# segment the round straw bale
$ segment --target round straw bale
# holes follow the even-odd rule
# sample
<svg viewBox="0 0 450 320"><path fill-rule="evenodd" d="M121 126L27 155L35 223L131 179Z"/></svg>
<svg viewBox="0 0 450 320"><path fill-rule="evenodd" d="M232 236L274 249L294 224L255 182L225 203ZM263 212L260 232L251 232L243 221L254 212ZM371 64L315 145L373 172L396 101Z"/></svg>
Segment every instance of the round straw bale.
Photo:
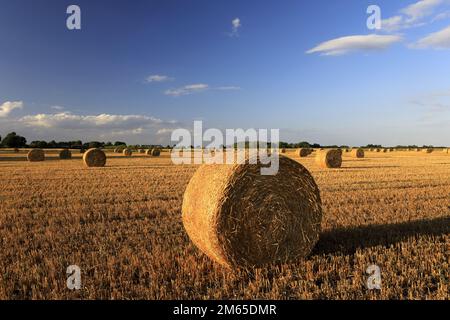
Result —
<svg viewBox="0 0 450 320"><path fill-rule="evenodd" d="M364 158L364 150L361 148L357 148L359 149L354 149L352 150L352 154L350 154L354 157L359 158Z"/></svg>
<svg viewBox="0 0 450 320"><path fill-rule="evenodd" d="M127 157L128 157L132 156L132 152L133 153L131 149L127 148L126 147L123 151L123 155Z"/></svg>
<svg viewBox="0 0 450 320"><path fill-rule="evenodd" d="M376 152L381 152L381 150L382 149L378 148L377 147Z"/></svg>
<svg viewBox="0 0 450 320"><path fill-rule="evenodd" d="M384 153L387 153L388 150L385 148L383 150Z"/></svg>
<svg viewBox="0 0 450 320"><path fill-rule="evenodd" d="M44 161L45 159L45 154L44 150L40 149L33 149L28 152L27 157L28 161L33 162L37 162Z"/></svg>
<svg viewBox="0 0 450 320"><path fill-rule="evenodd" d="M286 149L284 148L282 148L281 151L281 153L284 153L282 154L286 153Z"/></svg>
<svg viewBox="0 0 450 320"><path fill-rule="evenodd" d="M106 162L106 156L104 152L100 149L96 148L91 148L84 153L83 157L83 161L87 167L101 167L105 166Z"/></svg>
<svg viewBox="0 0 450 320"><path fill-rule="evenodd" d="M72 154L70 150L68 149L64 149L60 151L59 156L60 159L70 159L72 158Z"/></svg>
<svg viewBox="0 0 450 320"><path fill-rule="evenodd" d="M153 148L151 151L151 156L157 157L160 156L161 151L160 150L159 148Z"/></svg>
<svg viewBox="0 0 450 320"><path fill-rule="evenodd" d="M182 218L184 226L192 242L209 257L220 264L230 268L260 266L275 262L283 262L308 256L319 237L322 215L320 192L313 178L306 168L297 162L281 155L277 175L262 175L260 171L262 164L208 165L201 165L191 179L185 191L182 208Z"/></svg>
<svg viewBox="0 0 450 320"><path fill-rule="evenodd" d="M141 149L140 148L139 153L144 154L145 154L146 150L145 152L145 149Z"/></svg>
<svg viewBox="0 0 450 320"><path fill-rule="evenodd" d="M427 153L431 153L435 150L432 148L427 148L422 150L424 151L423 152Z"/></svg>
<svg viewBox="0 0 450 320"><path fill-rule="evenodd" d="M307 157L310 153L308 149L309 148L302 148L298 149L298 155L301 157Z"/></svg>
<svg viewBox="0 0 450 320"><path fill-rule="evenodd" d="M316 158L316 163L320 166L326 168L340 168L342 164L342 151L334 149L330 149L328 150L324 150L317 153Z"/></svg>

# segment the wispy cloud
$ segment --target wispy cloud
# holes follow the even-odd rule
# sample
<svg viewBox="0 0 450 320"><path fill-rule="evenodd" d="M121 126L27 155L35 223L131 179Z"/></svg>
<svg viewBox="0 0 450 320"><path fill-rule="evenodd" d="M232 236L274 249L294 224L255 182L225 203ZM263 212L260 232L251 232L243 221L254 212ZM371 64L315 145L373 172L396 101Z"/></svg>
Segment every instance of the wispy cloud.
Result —
<svg viewBox="0 0 450 320"><path fill-rule="evenodd" d="M442 49L450 49L450 26L449 26L444 29L434 33L432 33L414 43L409 47L421 49L425 48Z"/></svg>
<svg viewBox="0 0 450 320"><path fill-rule="evenodd" d="M193 94L208 91L215 91L213 90L222 91L237 91L242 89L238 86L222 86L212 87L207 84L200 83L198 84L194 84L188 85L178 88L171 89L164 91L165 95L173 96L175 97Z"/></svg>
<svg viewBox="0 0 450 320"><path fill-rule="evenodd" d="M450 112L450 90L443 90L429 93L424 95L414 97L409 101L413 104L421 107L425 110L430 114L446 112Z"/></svg>
<svg viewBox="0 0 450 320"><path fill-rule="evenodd" d="M215 88L216 90L227 91L240 90L242 89L238 86L220 86Z"/></svg>
<svg viewBox="0 0 450 320"><path fill-rule="evenodd" d="M231 33L230 31L229 36L234 37L238 37L239 35L239 30L242 26L240 18L236 18L231 21Z"/></svg>
<svg viewBox="0 0 450 320"><path fill-rule="evenodd" d="M448 1L442 0L420 0L400 10L398 15L382 20L382 29L386 31L391 32L420 26L428 23L425 19L435 14L435 9L444 4L448 3ZM446 17L440 13L431 20L431 22L441 19Z"/></svg>
<svg viewBox="0 0 450 320"><path fill-rule="evenodd" d="M399 36L395 35L381 35L371 34L369 35L357 35L342 37L324 42L313 48L307 51L308 54L319 53L322 55L332 56L341 55L356 51L377 51L385 49L403 39Z"/></svg>
<svg viewBox="0 0 450 320"><path fill-rule="evenodd" d="M23 107L23 103L22 101L18 101L10 102L12 101L7 101L0 105L0 118L5 117L6 117L15 109L22 109Z"/></svg>
<svg viewBox="0 0 450 320"><path fill-rule="evenodd" d="M51 106L51 109L59 111L64 110L64 107L56 105L55 106Z"/></svg>
<svg viewBox="0 0 450 320"><path fill-rule="evenodd" d="M151 75L146 78L146 82L148 83L152 83L165 82L174 80L175 79L166 75L162 75L154 74L156 75Z"/></svg>
<svg viewBox="0 0 450 320"><path fill-rule="evenodd" d="M180 96L187 95L204 91L208 89L210 87L206 84L202 84L201 83L197 84L192 84L188 85L178 88L173 89L169 89L165 91L165 94L171 96Z"/></svg>

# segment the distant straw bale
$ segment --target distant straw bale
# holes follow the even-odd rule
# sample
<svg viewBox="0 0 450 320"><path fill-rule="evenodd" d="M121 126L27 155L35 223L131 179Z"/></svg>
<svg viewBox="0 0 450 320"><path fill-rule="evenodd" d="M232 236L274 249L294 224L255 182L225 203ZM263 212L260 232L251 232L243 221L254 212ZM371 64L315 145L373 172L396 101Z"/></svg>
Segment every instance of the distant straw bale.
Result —
<svg viewBox="0 0 450 320"><path fill-rule="evenodd" d="M106 156L104 152L100 149L96 148L91 148L84 153L83 157L83 161L87 167L104 167L106 163Z"/></svg>
<svg viewBox="0 0 450 320"><path fill-rule="evenodd" d="M308 149L309 148L300 148L299 150L298 148L298 153L299 157L307 157L310 153Z"/></svg>
<svg viewBox="0 0 450 320"><path fill-rule="evenodd" d="M318 152L316 156L316 162L320 167L327 168L340 168L342 164L342 150L331 149L329 150L323 150Z"/></svg>
<svg viewBox="0 0 450 320"><path fill-rule="evenodd" d="M364 150L361 148L357 148L359 149L353 149L351 155L352 157L359 158L364 158Z"/></svg>
<svg viewBox="0 0 450 320"><path fill-rule="evenodd" d="M72 158L72 154L70 150L68 149L64 149L59 152L59 157L60 159L67 160Z"/></svg>
<svg viewBox="0 0 450 320"><path fill-rule="evenodd" d="M132 152L133 153L131 149L129 148L125 148L122 153L123 153L124 156L128 157L132 156Z"/></svg>
<svg viewBox="0 0 450 320"><path fill-rule="evenodd" d="M33 149L29 151L27 155L27 158L29 162L40 162L45 160L45 154L44 150L40 149Z"/></svg>

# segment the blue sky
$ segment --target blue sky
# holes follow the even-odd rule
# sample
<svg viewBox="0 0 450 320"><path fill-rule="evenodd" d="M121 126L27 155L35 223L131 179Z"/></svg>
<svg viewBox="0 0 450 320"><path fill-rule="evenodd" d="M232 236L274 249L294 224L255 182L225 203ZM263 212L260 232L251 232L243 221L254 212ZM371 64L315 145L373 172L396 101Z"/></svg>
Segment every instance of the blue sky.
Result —
<svg viewBox="0 0 450 320"><path fill-rule="evenodd" d="M124 140L130 143L169 143L170 131L178 127L192 128L194 120L204 120L204 127L227 128L279 128L282 140L292 142L305 140L325 144L364 145L368 143L450 145L450 0L381 1L333 0L305 1L210 1L204 0L126 1L0 0L0 135L14 130L32 140L39 139L74 140ZM368 30L366 8L374 3L381 8L382 30ZM81 7L81 30L68 30L66 9L71 3Z"/></svg>

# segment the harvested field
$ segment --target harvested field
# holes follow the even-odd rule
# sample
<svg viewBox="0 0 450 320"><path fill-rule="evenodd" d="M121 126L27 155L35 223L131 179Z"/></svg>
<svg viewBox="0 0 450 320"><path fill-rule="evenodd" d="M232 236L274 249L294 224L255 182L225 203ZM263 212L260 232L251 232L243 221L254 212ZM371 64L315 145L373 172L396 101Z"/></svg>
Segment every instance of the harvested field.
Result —
<svg viewBox="0 0 450 320"><path fill-rule="evenodd" d="M287 150L286 155L303 164L311 173L320 188L323 212L322 233L313 253L305 259L260 269L231 271L213 262L192 244L183 227L181 216L183 193L197 166L193 165L174 166L171 162L168 153L164 150L159 158L137 153L128 158L109 152L105 168L86 168L81 160L82 154L73 151L71 160L58 160L58 154L50 154L46 162L26 162L26 151L0 154L0 295L1 299L245 299L449 299L450 193L450 155L443 152L424 153L401 151L390 153L366 152L365 159L352 158L350 153L343 153L342 168L330 170L320 168L313 157L300 158L295 150ZM381 268L382 291L366 290L366 267L375 263ZM75 264L81 267L82 289L74 292L66 288L66 267Z"/></svg>

